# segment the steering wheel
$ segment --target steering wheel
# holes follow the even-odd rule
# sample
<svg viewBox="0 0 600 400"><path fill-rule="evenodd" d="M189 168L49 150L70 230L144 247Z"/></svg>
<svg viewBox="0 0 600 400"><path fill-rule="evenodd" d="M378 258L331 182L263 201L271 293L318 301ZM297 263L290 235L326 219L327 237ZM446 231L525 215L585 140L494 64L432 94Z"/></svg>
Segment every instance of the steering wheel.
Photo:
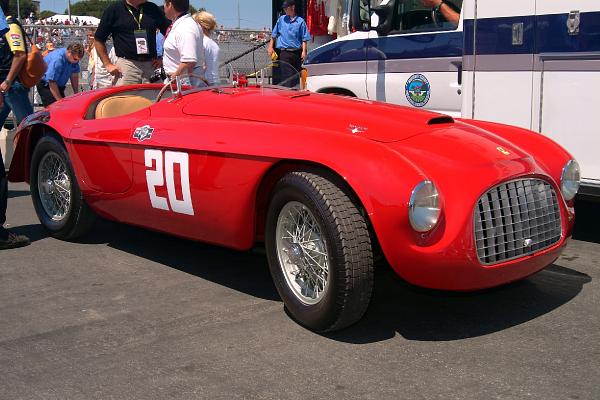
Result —
<svg viewBox="0 0 600 400"><path fill-rule="evenodd" d="M431 11L431 16L433 24L437 27L441 27L441 23L438 18L438 10L437 10L434 8L432 8Z"/></svg>
<svg viewBox="0 0 600 400"><path fill-rule="evenodd" d="M180 89L183 85L179 81L179 85L178 82L181 78L191 78L189 79L195 78L201 82L203 82L205 86L209 86L207 81L204 77L197 74L192 73L171 78L164 85L159 92L155 100L155 103L158 103L162 98L168 89L171 89L174 84L177 89L178 85ZM195 86L190 84L185 86L191 86L192 88Z"/></svg>

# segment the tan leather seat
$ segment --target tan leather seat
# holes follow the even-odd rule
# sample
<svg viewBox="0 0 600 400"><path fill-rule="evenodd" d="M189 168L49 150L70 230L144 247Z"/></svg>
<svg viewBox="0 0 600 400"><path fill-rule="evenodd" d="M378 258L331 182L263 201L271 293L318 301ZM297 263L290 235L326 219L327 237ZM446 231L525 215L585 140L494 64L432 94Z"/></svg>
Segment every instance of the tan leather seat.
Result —
<svg viewBox="0 0 600 400"><path fill-rule="evenodd" d="M104 99L98 103L95 113L95 118L99 119L116 117L132 113L144 108L149 107L152 103L152 101L144 97L136 95L123 95L121 96L114 96Z"/></svg>

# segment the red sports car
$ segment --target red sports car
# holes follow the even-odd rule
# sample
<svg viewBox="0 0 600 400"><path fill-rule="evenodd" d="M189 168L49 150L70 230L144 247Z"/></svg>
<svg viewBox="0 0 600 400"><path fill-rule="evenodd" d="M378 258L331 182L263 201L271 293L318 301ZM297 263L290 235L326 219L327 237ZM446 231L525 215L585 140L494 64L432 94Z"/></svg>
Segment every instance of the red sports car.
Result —
<svg viewBox="0 0 600 400"><path fill-rule="evenodd" d="M221 87L165 93L166 85L139 85L82 93L65 99L27 118L20 126L9 176L12 182L29 181L35 209L44 227L56 238L75 240L90 228L95 216L240 250L247 250L264 241L272 277L287 309L298 322L315 331L333 331L359 321L369 304L373 289L373 255L381 254L401 278L418 286L447 290L470 291L504 284L532 275L556 260L572 232L574 220L573 200L579 185L579 166L569 153L546 137L523 129L488 122L456 120L448 116L376 102L269 87Z"/></svg>

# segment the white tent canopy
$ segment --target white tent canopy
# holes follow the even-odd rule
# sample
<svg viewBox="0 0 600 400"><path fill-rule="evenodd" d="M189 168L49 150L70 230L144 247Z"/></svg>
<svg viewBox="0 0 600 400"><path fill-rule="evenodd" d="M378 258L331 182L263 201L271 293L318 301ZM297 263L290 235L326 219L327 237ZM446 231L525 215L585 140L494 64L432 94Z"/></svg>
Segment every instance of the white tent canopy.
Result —
<svg viewBox="0 0 600 400"><path fill-rule="evenodd" d="M80 24L85 21L87 25L98 25L101 19L91 16L87 16L71 15L70 20L73 24L77 18ZM44 19L43 22L47 24L54 22L61 24L65 22L63 21L69 20L69 16L64 14L56 14L56 15Z"/></svg>

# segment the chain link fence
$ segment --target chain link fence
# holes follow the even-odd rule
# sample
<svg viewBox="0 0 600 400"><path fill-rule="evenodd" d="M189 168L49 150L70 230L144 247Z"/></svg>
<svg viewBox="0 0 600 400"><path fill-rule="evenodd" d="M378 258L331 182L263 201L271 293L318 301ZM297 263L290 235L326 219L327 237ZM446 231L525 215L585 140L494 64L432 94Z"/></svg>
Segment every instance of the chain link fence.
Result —
<svg viewBox="0 0 600 400"><path fill-rule="evenodd" d="M219 63L221 81L226 82L230 80L232 73L251 76L259 70L264 78L270 79L271 74L269 66L271 62L266 50L270 35L270 31L256 30L218 29L214 33L212 38L219 45L220 51ZM95 26L51 25L24 25L25 31L32 41L43 51L64 47L76 42L83 44L84 48L88 47L87 30L94 30ZM88 63L88 57L84 56L80 62L81 73L80 78L80 90L89 90Z"/></svg>

